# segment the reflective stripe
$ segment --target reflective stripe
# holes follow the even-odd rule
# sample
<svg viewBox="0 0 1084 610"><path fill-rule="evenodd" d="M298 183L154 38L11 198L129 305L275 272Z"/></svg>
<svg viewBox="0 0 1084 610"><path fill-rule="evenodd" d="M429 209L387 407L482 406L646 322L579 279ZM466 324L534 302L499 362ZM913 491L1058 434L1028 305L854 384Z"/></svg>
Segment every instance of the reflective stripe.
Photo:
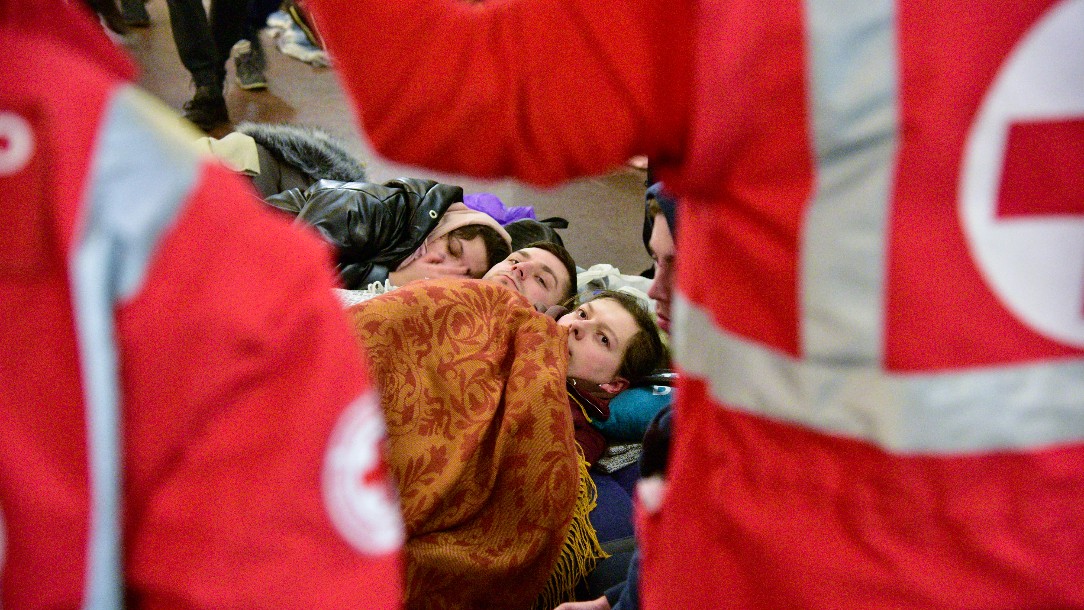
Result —
<svg viewBox="0 0 1084 610"><path fill-rule="evenodd" d="M674 322L682 331L674 336L673 348L684 373L707 379L714 400L729 407L837 435L867 441L890 451L901 453L965 453L1034 448L1056 444L1084 441L1084 359L923 374L890 374L875 366L825 364L816 360L801 361L714 327L709 314L679 296L675 301Z"/></svg>
<svg viewBox="0 0 1084 610"><path fill-rule="evenodd" d="M161 235L174 220L196 177L198 157L192 145L197 136L183 128L167 127L179 123L174 113L132 86L119 89L106 112L93 159L81 234L72 254L69 269L86 404L91 495L85 608L113 609L122 607L121 480L122 469L121 414L118 353L114 324L114 307L138 291Z"/></svg>
<svg viewBox="0 0 1084 610"><path fill-rule="evenodd" d="M882 329L887 239L885 229L891 194L891 176L898 139L898 76L896 63L895 8L893 0L873 0L861 3L806 0L806 13L809 41L812 125L815 160L816 189L803 226L801 261L801 353L828 362L881 362L883 353ZM862 155L853 154L860 147Z"/></svg>

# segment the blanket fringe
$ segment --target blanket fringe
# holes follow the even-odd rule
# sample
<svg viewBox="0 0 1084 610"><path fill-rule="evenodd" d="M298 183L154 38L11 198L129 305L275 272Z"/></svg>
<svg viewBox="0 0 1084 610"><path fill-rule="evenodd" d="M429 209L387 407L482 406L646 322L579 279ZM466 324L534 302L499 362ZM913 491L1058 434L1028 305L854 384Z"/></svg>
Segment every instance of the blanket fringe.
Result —
<svg viewBox="0 0 1084 610"><path fill-rule="evenodd" d="M588 465L581 452L578 456L579 466L579 490L571 524L559 556L546 586L536 599L534 605L534 610L551 610L563 602L574 601L576 587L595 567L599 559L610 557L602 548L594 528L589 519L589 514L597 505L597 489L588 471Z"/></svg>

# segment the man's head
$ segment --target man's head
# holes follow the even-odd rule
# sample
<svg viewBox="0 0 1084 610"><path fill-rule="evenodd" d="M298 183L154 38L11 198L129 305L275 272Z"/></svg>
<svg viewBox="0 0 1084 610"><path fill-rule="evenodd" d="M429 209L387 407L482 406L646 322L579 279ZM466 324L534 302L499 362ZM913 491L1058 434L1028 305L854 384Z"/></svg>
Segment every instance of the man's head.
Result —
<svg viewBox="0 0 1084 610"><path fill-rule="evenodd" d="M468 224L455 229L444 235L428 243L425 255L419 257L397 269L399 281L404 282L433 276L442 268L446 268L446 275L466 277L477 279L483 277L490 268L506 258L510 252L508 244L496 230L486 225Z"/></svg>
<svg viewBox="0 0 1084 610"><path fill-rule="evenodd" d="M546 308L566 302L574 296L576 291L576 268L573 259L563 247L549 242L536 242L511 254L501 262L494 266L482 278L497 282L522 294L534 305L540 305Z"/></svg>
<svg viewBox="0 0 1084 610"><path fill-rule="evenodd" d="M674 266L676 253L675 235L673 232L676 228L676 202L662 191L662 183L657 183L648 190L645 218L645 243L649 253L655 262L654 279L648 291L648 296L656 301L656 311L659 327L666 331L670 331L670 321L672 300L675 281L675 270Z"/></svg>
<svg viewBox="0 0 1084 610"><path fill-rule="evenodd" d="M604 291L595 295L561 318L557 323L568 328L569 366L567 376L597 384L607 392L616 393L645 377L658 367L665 358L665 350L659 337L658 330L647 310L638 299L626 293L611 291Z"/></svg>

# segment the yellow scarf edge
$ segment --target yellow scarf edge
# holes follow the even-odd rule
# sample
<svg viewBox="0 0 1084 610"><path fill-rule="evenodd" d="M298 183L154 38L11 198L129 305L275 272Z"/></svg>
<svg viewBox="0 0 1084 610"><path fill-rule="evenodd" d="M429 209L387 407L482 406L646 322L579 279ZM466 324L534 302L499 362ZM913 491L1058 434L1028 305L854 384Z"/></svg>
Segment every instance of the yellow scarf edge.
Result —
<svg viewBox="0 0 1084 610"><path fill-rule="evenodd" d="M546 586L536 599L534 605L535 610L551 610L565 601L574 601L576 586L596 567L598 560L610 557L602 548L594 528L589 519L589 514L597 505L597 488L590 476L587 463L577 444L577 454L579 465L579 489L571 523L560 553Z"/></svg>

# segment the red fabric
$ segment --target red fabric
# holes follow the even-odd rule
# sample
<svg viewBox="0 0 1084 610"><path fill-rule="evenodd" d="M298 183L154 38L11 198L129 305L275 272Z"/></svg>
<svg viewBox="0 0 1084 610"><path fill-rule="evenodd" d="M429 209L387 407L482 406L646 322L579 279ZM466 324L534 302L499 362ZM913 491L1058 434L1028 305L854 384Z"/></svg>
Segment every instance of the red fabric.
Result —
<svg viewBox="0 0 1084 610"><path fill-rule="evenodd" d="M604 435L590 423L592 421L603 421L610 416L609 403L612 396L600 388L593 392L588 389L580 389L570 382L566 384L571 412L575 439L583 453L584 458L588 465L593 465L605 452L607 441Z"/></svg>
<svg viewBox="0 0 1084 610"><path fill-rule="evenodd" d="M500 0L472 4L451 0L420 0L371 3L365 14L364 59L358 52L359 5L352 0L308 0L330 56L353 68L338 72L345 85L359 100L360 117L378 151L413 164L439 169L466 168L481 176L516 175L537 183L550 184L573 175L595 175L636 154L651 152L654 157L679 154L685 134L691 62L691 12L687 3L619 0L590 1L538 0L526 3ZM365 52L390 49L404 50L411 58L406 62L398 52Z"/></svg>
<svg viewBox="0 0 1084 610"><path fill-rule="evenodd" d="M357 345L331 292L330 260L322 244L283 226L278 214L250 205L225 205L238 190L235 177L215 169L196 188L176 228L163 243L141 294L117 313L126 369L123 377L130 405L157 405L156 410L128 408L125 441L129 463L126 531L141 532L128 544L130 579L149 607L169 606L181 598L198 607L399 607L401 563L396 553L369 558L350 547L329 522L321 477L331 432L348 403L367 389L365 369L359 364ZM236 229L221 233L217 248L207 245L207 232L236 224ZM166 309L183 325L164 324L155 314Z"/></svg>
<svg viewBox="0 0 1084 610"><path fill-rule="evenodd" d="M606 439L599 430L592 426L581 409L570 399L575 440L583 452L584 459L590 465L594 465L606 450Z"/></svg>
<svg viewBox="0 0 1084 610"><path fill-rule="evenodd" d="M256 205L241 179L209 164L202 167L181 212L157 248L139 292L116 310L123 411L123 525L126 585L134 607L398 607L401 589L399 552L362 553L347 543L328 517L322 478L331 434L346 406L369 389L365 368L331 288L330 258L321 242ZM0 381L0 521L4 534L0 607L13 608L82 606L88 532L88 472L82 384L69 285L68 258L75 240L104 103L130 73L130 64L109 65L119 54L96 27L63 2L0 0L0 35L7 57L0 67L0 114L30 124L36 145L25 170L2 175L5 213L38 221L4 224L13 244L27 247L0 254L0 344L4 351ZM70 42L53 32L61 25L72 28Z"/></svg>
<svg viewBox="0 0 1084 610"><path fill-rule="evenodd" d="M965 457L899 457L864 443L834 437L722 408L706 394L704 384L694 381L681 387L675 439L668 473L669 489L662 512L649 516L638 510L638 530L644 542L642 604L646 608L692 608L714 600L718 607L754 608L965 608L1082 607L1084 601L1081 583L1080 474L1084 469L1084 449L1078 445L1020 454L1006 453Z"/></svg>
<svg viewBox="0 0 1084 610"><path fill-rule="evenodd" d="M82 61L74 47L87 45L86 22L78 15L72 22L73 47L61 44L55 32L58 20L31 16L36 8L29 3L3 1L0 32L8 57L0 66L0 112L11 121L21 117L33 140L32 154L20 171L4 171L0 181L4 194L3 231L13 248L1 251L2 314L7 321L0 329L4 365L0 367L0 456L0 508L6 542L0 590L4 607L78 607L84 583L88 520L86 455L82 392L66 262L93 139L107 93L124 72L124 64L107 71L99 64ZM81 96L63 95L68 89L47 86L40 69L47 63L66 67L64 81ZM61 19L70 17L61 5L52 9ZM99 41L98 49L111 49L107 41ZM3 149L7 154L13 144L9 138Z"/></svg>
<svg viewBox="0 0 1084 610"><path fill-rule="evenodd" d="M696 60L703 68L697 71L693 106L697 109L688 147L677 172L666 160L653 166L671 190L682 195L679 226L693 228L677 234L679 283L688 298L707 307L719 325L793 355L798 352L798 262L794 255L799 245L801 222L814 185L806 81L803 67L807 65L802 2L765 2L751 1L698 2Z"/></svg>
<svg viewBox="0 0 1084 610"><path fill-rule="evenodd" d="M1004 173L999 194L998 217L1032 217L1050 215L1066 215L1084 217L1084 174L1074 169L1084 167L1084 119L1056 121L1040 121L1014 124L1009 131Z"/></svg>

